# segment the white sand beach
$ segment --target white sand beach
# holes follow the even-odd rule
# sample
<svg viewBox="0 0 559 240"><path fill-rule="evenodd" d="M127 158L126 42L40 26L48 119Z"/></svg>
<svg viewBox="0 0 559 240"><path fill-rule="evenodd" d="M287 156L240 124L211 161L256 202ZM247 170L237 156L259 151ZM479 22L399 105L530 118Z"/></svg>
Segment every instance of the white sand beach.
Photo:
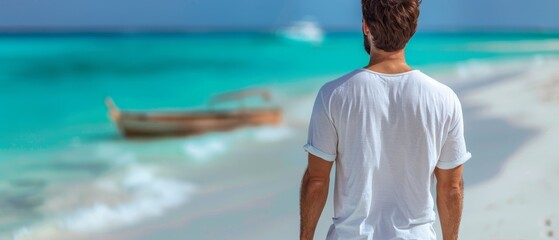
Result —
<svg viewBox="0 0 559 240"><path fill-rule="evenodd" d="M480 107L482 116L504 118L516 127L535 129L535 135L517 149L504 163L501 170L492 178L476 186L467 187L465 191L465 201L461 234L461 239L559 239L559 185L559 117L559 60L546 58L532 61L526 61L518 66L522 72L499 83L465 92L462 96L462 100L465 105L475 105ZM473 161L490 161L491 159L476 158L474 153Z"/></svg>

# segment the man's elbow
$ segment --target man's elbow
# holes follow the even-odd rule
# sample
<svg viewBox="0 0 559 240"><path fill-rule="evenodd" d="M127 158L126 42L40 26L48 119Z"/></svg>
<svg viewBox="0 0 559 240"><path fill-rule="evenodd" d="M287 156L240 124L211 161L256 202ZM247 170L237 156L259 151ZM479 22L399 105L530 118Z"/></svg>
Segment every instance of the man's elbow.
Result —
<svg viewBox="0 0 559 240"><path fill-rule="evenodd" d="M329 178L323 177L308 177L308 178L306 182L305 187L309 189L319 189L328 188L329 184Z"/></svg>
<svg viewBox="0 0 559 240"><path fill-rule="evenodd" d="M462 199L463 195L463 189L464 189L463 185L463 181L461 180L462 181L452 183L444 184L440 184L437 188L437 195L441 197L453 199Z"/></svg>

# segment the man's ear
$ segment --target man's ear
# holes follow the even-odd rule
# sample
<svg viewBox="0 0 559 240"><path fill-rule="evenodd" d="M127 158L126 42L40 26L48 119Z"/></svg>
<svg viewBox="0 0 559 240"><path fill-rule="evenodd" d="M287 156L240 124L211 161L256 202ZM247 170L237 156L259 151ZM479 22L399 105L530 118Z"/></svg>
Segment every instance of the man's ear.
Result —
<svg viewBox="0 0 559 240"><path fill-rule="evenodd" d="M371 39L372 37L372 35L370 29L367 24L366 24L364 20L362 20L362 30L363 34L368 38L366 39Z"/></svg>
<svg viewBox="0 0 559 240"><path fill-rule="evenodd" d="M365 22L363 18L362 21L362 31L365 35L369 36L370 35L370 31L369 28Z"/></svg>

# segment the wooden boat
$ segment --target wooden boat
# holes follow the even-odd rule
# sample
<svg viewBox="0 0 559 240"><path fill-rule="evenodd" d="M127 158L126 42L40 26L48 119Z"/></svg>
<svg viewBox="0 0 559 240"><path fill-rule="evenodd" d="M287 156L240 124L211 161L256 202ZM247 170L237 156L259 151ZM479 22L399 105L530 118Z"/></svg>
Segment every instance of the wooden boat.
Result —
<svg viewBox="0 0 559 240"><path fill-rule="evenodd" d="M136 111L122 111L118 109L111 97L107 97L105 101L109 111L109 117L114 122L125 137L146 137L194 135L218 131L227 131L246 126L270 125L277 125L281 123L282 114L280 109L276 108L255 108L245 109L244 104L244 99L253 96L259 96L264 100L269 102L271 98L268 91L260 89L253 89L236 92L228 93L215 96L209 102L209 109L205 111L148 111L144 112ZM240 108L235 110L214 110L214 105L233 100L241 100Z"/></svg>

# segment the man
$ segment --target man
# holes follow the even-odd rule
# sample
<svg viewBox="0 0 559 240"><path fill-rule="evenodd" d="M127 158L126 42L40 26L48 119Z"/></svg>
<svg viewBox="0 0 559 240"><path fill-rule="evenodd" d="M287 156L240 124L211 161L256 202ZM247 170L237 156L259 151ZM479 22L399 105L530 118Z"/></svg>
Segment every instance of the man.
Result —
<svg viewBox="0 0 559 240"><path fill-rule="evenodd" d="M371 56L369 64L335 80L327 83L320 89L314 105L309 128L308 143L303 147L308 153L308 167L302 180L301 197L301 239L312 239L318 221L327 199L330 170L336 162L334 201L334 218L326 239L372 239L376 240L415 239L421 240L436 239L432 224L436 219L431 189L436 176L437 204L444 240L457 239L462 207L463 186L462 181L462 164L472 156L466 149L463 133L463 121L461 105L456 95L451 89L407 65L404 56L404 47L416 31L420 0L362 0L363 23L362 27L366 52Z"/></svg>

